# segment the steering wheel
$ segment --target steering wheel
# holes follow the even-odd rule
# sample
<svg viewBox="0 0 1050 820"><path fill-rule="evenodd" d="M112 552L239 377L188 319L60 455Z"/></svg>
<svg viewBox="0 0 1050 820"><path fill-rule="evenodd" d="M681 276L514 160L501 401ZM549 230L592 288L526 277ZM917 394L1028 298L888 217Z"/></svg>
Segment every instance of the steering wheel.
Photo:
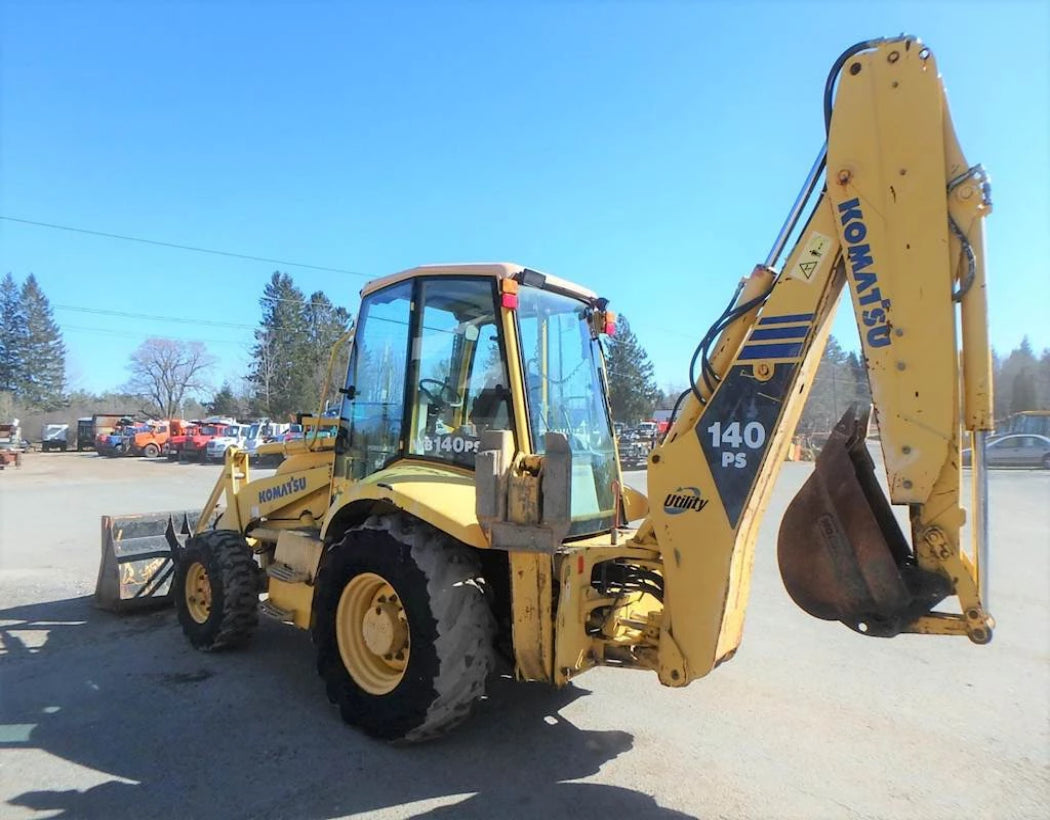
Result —
<svg viewBox="0 0 1050 820"><path fill-rule="evenodd" d="M435 379L422 379L419 383L419 390L428 400L431 404L441 407L458 407L462 405L458 395L452 387L445 382ZM427 388L428 383L430 385L436 385L436 389L431 390Z"/></svg>

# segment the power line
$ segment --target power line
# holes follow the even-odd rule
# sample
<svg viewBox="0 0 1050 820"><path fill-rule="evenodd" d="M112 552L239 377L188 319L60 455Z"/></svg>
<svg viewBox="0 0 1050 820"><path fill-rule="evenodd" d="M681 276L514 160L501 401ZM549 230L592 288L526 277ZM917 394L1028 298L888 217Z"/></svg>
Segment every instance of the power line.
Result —
<svg viewBox="0 0 1050 820"><path fill-rule="evenodd" d="M203 325L222 328L228 328L240 330L259 330L264 329L259 325L254 325L184 317L154 314L147 314L123 311L57 304L51 306L57 310L130 319L160 321L198 326ZM289 333L310 333L309 329L297 330L283 327L280 332Z"/></svg>
<svg viewBox="0 0 1050 820"><path fill-rule="evenodd" d="M209 326L239 329L257 329L256 325L226 322L193 318L137 313L104 309L56 304L52 308L67 311L123 318L152 320L194 325L205 325Z"/></svg>
<svg viewBox="0 0 1050 820"><path fill-rule="evenodd" d="M163 247L253 261L272 263L285 266L337 273L365 278L370 278L367 274L346 269L308 264L221 250L205 248L177 243L143 238L64 225L30 220L0 214L0 220L46 228L90 235Z"/></svg>
<svg viewBox="0 0 1050 820"><path fill-rule="evenodd" d="M62 325L63 334L67 330L79 333L94 334L136 339L142 339L145 334L105 328L96 328L73 325ZM195 338L191 339L179 339L176 341L199 342L211 344L230 344L244 347L246 343L242 340L236 340L206 339Z"/></svg>

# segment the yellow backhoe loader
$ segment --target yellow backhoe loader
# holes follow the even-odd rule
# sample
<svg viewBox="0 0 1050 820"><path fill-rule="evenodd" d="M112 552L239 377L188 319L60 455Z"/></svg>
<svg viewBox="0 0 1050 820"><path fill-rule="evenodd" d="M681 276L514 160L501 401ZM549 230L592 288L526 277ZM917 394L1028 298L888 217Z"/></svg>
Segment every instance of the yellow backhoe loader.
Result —
<svg viewBox="0 0 1050 820"><path fill-rule="evenodd" d="M601 339L615 324L606 300L586 288L515 264L424 266L373 281L362 290L335 435L284 443L286 457L274 476L251 480L246 453L230 448L216 488L201 512L105 521L99 603L119 607L171 597L188 640L202 651L238 647L250 639L260 612L311 631L327 693L346 721L379 738L417 741L445 732L468 715L499 655L513 663L517 678L562 686L594 665L651 669L665 686L684 686L733 656L741 640L757 529L815 375L841 289L850 290L870 384L890 497L881 491L866 444L868 412L846 414L823 449L811 476L780 522L778 557L786 589L803 610L872 637L912 633L966 636L979 645L991 640L993 621L984 604L987 557L986 481L981 456L992 407L982 220L991 209L988 179L960 151L933 55L918 39L905 36L861 42L841 55L829 73L824 96L827 141L767 258L746 277L692 355L690 382L665 437L648 455L648 498L623 484L609 410ZM963 436L975 455L970 540L961 544L960 451ZM897 524L893 504L906 508L911 538Z"/></svg>

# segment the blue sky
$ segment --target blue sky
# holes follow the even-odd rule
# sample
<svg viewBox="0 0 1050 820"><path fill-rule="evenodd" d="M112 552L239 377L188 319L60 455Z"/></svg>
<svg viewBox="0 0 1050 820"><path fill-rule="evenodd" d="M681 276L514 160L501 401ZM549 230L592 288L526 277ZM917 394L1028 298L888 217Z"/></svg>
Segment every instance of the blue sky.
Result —
<svg viewBox="0 0 1050 820"><path fill-rule="evenodd" d="M993 346L1007 352L1027 333L1037 351L1050 346L1048 159L1050 4L1043 2L832 2L262 3L0 2L0 215L353 271L336 273L180 251L0 220L0 273L36 274L65 333L72 386L99 391L125 382L128 354L149 336L203 340L220 361L213 382L244 376L263 286L274 268L286 269L306 293L318 289L354 311L365 279L428 262L510 260L576 280L606 295L628 318L654 364L660 385L683 384L693 345L724 306L737 280L764 258L823 139L821 100L825 74L840 51L858 40L908 31L931 45L945 79L957 131L970 163L982 162L992 176L995 211L986 223ZM847 347L857 347L850 311L842 309L833 331ZM161 318L103 315L99 309Z"/></svg>

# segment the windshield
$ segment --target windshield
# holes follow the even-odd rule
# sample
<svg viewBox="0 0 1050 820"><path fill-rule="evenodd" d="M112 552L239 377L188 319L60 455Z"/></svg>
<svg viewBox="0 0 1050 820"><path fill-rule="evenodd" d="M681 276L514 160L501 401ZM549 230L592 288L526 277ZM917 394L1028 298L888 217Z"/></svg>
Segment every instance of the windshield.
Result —
<svg viewBox="0 0 1050 820"><path fill-rule="evenodd" d="M606 402L600 365L601 353L598 341L592 336L587 305L573 298L535 288L523 287L520 292L517 314L523 364L526 376L528 409L534 453L544 453L544 434L550 432L564 433L568 438L572 454L571 508L573 523L569 535L581 535L611 528L614 497L612 486L618 477L611 422Z"/></svg>

